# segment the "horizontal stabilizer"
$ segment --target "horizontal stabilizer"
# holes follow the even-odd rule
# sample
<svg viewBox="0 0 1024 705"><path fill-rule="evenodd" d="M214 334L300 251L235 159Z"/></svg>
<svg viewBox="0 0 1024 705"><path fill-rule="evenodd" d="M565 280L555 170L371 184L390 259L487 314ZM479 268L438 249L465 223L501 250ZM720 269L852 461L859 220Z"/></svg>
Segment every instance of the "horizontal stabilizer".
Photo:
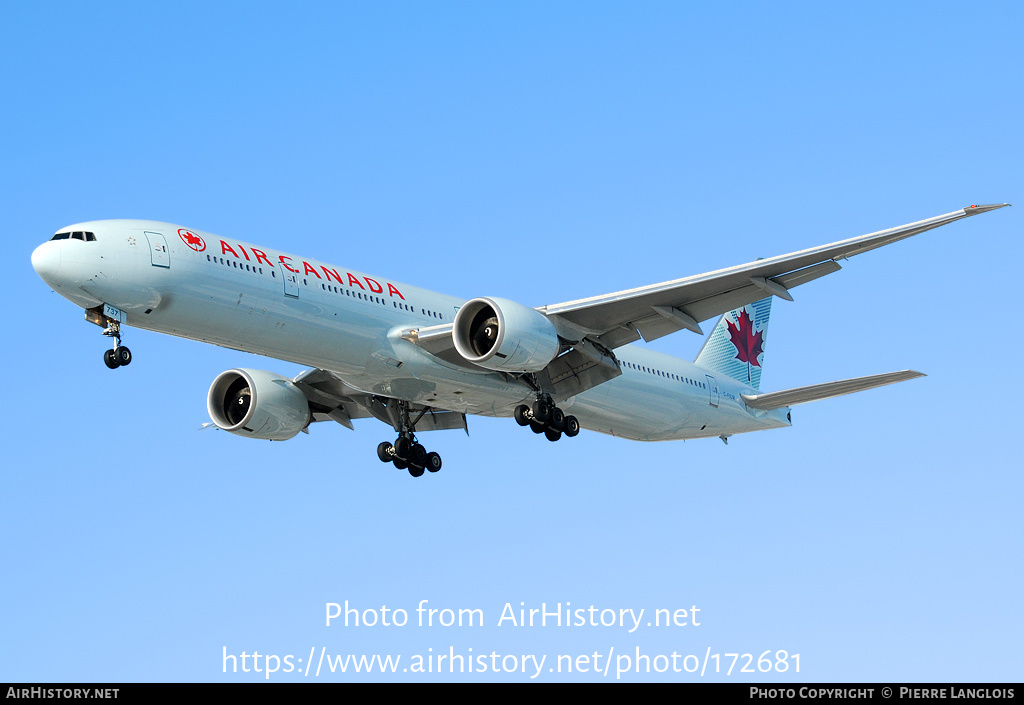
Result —
<svg viewBox="0 0 1024 705"><path fill-rule="evenodd" d="M767 410L790 406L852 393L925 376L923 373L911 370L905 370L870 376L856 378L768 393L750 395L741 393L741 397L748 407Z"/></svg>

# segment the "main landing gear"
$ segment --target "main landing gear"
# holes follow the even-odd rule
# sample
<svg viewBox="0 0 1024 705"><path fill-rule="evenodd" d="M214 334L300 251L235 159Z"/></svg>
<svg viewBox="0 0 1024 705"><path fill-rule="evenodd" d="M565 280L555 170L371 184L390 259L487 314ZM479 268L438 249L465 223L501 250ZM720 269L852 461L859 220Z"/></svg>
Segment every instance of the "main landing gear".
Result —
<svg viewBox="0 0 1024 705"><path fill-rule="evenodd" d="M420 477L427 471L434 473L440 470L442 466L441 456L435 452L428 452L416 439L414 433L415 425L427 410L425 408L414 420L410 420L407 405L403 402L398 402L399 407L400 421L396 426L400 426L399 436L393 444L386 441L379 444L377 450L378 458L385 463L392 462L397 469L407 469L411 476Z"/></svg>
<svg viewBox="0 0 1024 705"><path fill-rule="evenodd" d="M531 407L524 404L517 407L514 412L515 419L520 426L529 426L533 432L538 434L543 433L550 442L558 441L563 434L568 437L575 437L579 432L580 428L578 420L573 416L566 416L563 411L553 404L550 398L545 396L538 399Z"/></svg>
<svg viewBox="0 0 1024 705"><path fill-rule="evenodd" d="M107 318L107 327L103 332L104 336L112 337L115 342L114 348L107 350L104 354L104 362L108 368L113 369L123 366L127 366L132 360L132 354L129 348L121 345L120 326L120 322Z"/></svg>
<svg viewBox="0 0 1024 705"><path fill-rule="evenodd" d="M394 444L384 441L378 445L377 452L379 459L383 462L391 462L399 469L407 469L412 477L421 477L425 471L436 472L441 469L442 463L440 455L435 452L429 452L410 435L399 435Z"/></svg>

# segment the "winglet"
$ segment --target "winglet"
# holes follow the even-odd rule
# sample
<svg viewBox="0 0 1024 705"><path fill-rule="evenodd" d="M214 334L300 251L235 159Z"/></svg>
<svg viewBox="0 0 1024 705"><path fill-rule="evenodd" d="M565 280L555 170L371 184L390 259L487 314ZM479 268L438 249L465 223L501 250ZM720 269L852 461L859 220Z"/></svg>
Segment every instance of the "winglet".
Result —
<svg viewBox="0 0 1024 705"><path fill-rule="evenodd" d="M963 208L965 215L970 216L1009 206L1012 204L1007 203L1000 203L1002 204L973 205Z"/></svg>

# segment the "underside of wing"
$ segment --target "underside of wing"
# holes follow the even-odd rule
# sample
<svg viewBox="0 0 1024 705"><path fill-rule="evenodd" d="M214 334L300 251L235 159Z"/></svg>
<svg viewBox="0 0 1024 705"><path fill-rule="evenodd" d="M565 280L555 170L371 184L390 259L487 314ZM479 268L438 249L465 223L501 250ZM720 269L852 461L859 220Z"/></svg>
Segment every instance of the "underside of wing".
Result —
<svg viewBox="0 0 1024 705"><path fill-rule="evenodd" d="M353 430L352 420L358 418L375 418L399 430L402 422L399 407L390 399L360 391L347 384L333 372L321 369L311 369L297 376L293 381L306 396L315 421L333 420ZM406 409L416 420L415 427L417 431L461 429L469 433L465 414L421 405L406 404Z"/></svg>

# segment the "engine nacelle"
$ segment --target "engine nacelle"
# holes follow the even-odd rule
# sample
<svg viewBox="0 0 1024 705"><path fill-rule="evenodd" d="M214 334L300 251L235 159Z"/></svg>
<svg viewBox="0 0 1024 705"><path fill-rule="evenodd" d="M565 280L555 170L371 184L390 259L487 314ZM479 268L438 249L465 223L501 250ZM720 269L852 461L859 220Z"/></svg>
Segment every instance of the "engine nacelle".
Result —
<svg viewBox="0 0 1024 705"><path fill-rule="evenodd" d="M463 305L455 316L453 334L456 350L468 361L487 369L512 372L536 372L545 368L559 353L560 345L555 325L540 312L509 300L498 298L476 298Z"/></svg>
<svg viewBox="0 0 1024 705"><path fill-rule="evenodd" d="M213 422L221 429L244 437L272 440L286 440L292 438L309 424L311 415L307 399L303 393L291 380L269 372L249 369L234 369L221 373L214 381L208 393L208 411Z"/></svg>

